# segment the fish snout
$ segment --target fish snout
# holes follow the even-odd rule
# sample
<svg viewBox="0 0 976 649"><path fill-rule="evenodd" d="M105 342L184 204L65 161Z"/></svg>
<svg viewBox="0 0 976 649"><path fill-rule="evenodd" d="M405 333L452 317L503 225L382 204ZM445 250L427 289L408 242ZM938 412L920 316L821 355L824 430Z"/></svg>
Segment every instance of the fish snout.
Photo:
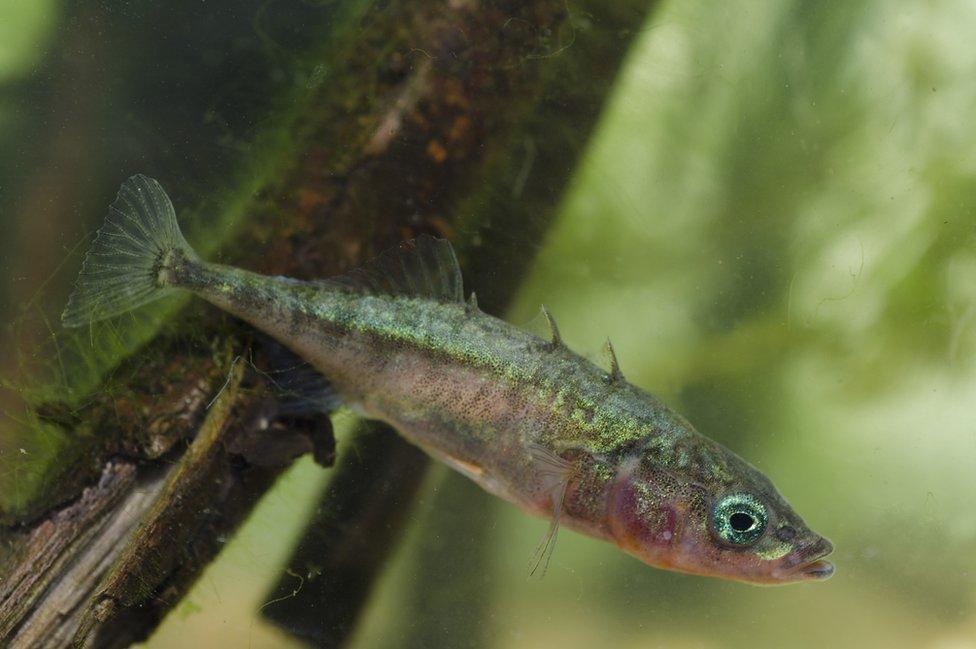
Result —
<svg viewBox="0 0 976 649"><path fill-rule="evenodd" d="M829 578L834 573L834 564L823 559L834 551L833 543L825 538L819 537L815 541L801 545L784 557L781 564L775 572L775 576L783 581L816 580L823 580Z"/></svg>

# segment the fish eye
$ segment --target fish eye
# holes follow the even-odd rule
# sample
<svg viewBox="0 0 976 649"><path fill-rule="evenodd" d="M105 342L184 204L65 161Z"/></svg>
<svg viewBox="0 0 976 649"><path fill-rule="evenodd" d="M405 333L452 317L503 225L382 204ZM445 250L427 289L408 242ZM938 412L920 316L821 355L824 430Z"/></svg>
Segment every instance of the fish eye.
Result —
<svg viewBox="0 0 976 649"><path fill-rule="evenodd" d="M767 526L768 518L765 506L757 499L747 493L734 493L723 497L716 502L712 512L712 526L716 535L725 543L736 546L746 546L755 543L763 534Z"/></svg>

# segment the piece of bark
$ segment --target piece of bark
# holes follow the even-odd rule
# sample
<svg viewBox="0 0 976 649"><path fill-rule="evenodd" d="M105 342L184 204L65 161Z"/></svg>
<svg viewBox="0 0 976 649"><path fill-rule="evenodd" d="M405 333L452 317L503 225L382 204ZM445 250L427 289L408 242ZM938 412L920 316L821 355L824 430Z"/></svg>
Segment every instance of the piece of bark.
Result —
<svg viewBox="0 0 976 649"><path fill-rule="evenodd" d="M51 618L56 615L66 615L83 602L72 600L75 593L85 599L95 585L85 583L87 575L100 574L92 568L122 545L117 542L139 518L140 511L129 502L136 476L136 468L132 463L112 462L105 465L101 478L96 485L85 489L80 499L23 534L17 556L9 563L16 568L6 572L0 585L0 637L9 637L16 626L21 627L14 645L29 646L29 642L43 638L46 631L56 624ZM51 587L57 579L56 590L67 586L68 592L58 592L50 597L58 603L42 610L31 611L36 592ZM150 501L139 494L138 499L142 502ZM124 506L113 509L119 502L125 502ZM122 530L111 529L121 523ZM109 516L113 511L123 515Z"/></svg>

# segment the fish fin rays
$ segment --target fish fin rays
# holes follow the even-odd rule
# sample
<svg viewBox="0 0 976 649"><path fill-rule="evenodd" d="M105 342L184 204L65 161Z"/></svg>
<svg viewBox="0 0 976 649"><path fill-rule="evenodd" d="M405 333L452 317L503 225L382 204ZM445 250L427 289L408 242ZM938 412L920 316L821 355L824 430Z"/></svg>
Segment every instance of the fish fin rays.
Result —
<svg viewBox="0 0 976 649"><path fill-rule="evenodd" d="M79 327L124 313L165 296L173 290L174 285L163 280L174 259L195 260L196 256L180 231L173 206L165 191L157 181L142 175L134 175L122 184L83 262L73 291L62 314L62 322L67 327Z"/></svg>
<svg viewBox="0 0 976 649"><path fill-rule="evenodd" d="M548 493L551 500L552 514L549 527L537 546L529 562L529 572L532 576L537 575L541 578L545 575L555 546L568 485L575 471L575 465L559 456L552 451L538 444L531 444L528 449L531 456L535 462L543 491Z"/></svg>
<svg viewBox="0 0 976 649"><path fill-rule="evenodd" d="M541 311L548 324L551 337L550 345L553 349L560 348L565 346L554 318L549 310L543 305L541 305Z"/></svg>
<svg viewBox="0 0 976 649"><path fill-rule="evenodd" d="M280 415L299 416L316 413L330 413L342 406L342 399L324 375L303 359L286 348L269 340L266 348L272 368L265 372L260 372L269 383L278 405Z"/></svg>
<svg viewBox="0 0 976 649"><path fill-rule="evenodd" d="M293 416L316 412L330 413L342 406L342 400L325 377L307 363L278 370L270 376L275 382L274 386L280 413Z"/></svg>
<svg viewBox="0 0 976 649"><path fill-rule="evenodd" d="M422 235L385 251L361 266L346 273L320 282L325 287L376 295L420 297L445 302L463 303L463 284L459 266L453 247L447 240Z"/></svg>
<svg viewBox="0 0 976 649"><path fill-rule="evenodd" d="M623 375L620 369L618 360L613 346L610 340L608 338L604 347L604 351L609 360L610 366L610 370L607 376L607 381L610 383L619 383L624 381Z"/></svg>

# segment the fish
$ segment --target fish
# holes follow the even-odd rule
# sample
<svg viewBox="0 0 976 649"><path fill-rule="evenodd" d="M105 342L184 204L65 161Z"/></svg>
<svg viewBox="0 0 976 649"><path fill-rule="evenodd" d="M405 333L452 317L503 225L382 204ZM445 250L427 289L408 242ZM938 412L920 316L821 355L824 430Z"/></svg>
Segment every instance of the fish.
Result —
<svg viewBox="0 0 976 649"><path fill-rule="evenodd" d="M542 307L552 335L546 339L481 311L473 292L466 301L457 257L449 241L424 235L403 243L344 275L312 281L265 275L202 260L183 237L169 196L156 180L137 174L124 182L88 252L61 318L65 327L82 327L117 316L176 291L188 291L267 334L297 354L328 381L322 403L341 404L363 417L386 422L410 442L495 495L551 523L530 561L530 571L546 570L561 526L611 543L652 567L755 584L772 585L827 579L835 568L825 557L833 551L832 543L809 528L764 474L730 450L697 431L688 420L623 376L612 346L607 342L608 370L568 349L551 314Z"/></svg>

